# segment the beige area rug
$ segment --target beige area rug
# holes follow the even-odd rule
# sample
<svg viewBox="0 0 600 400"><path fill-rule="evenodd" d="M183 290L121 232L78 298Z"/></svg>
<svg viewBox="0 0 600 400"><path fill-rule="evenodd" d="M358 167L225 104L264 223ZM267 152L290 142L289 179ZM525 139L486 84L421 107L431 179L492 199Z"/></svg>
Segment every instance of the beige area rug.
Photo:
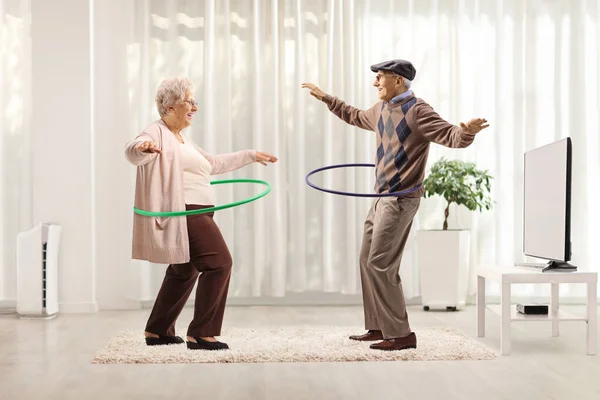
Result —
<svg viewBox="0 0 600 400"><path fill-rule="evenodd" d="M98 364L132 363L155 364L180 363L262 363L285 362L329 362L457 360L492 360L498 357L497 353L477 341L456 330L444 327L415 330L419 348L400 351L382 351L369 349L370 342L360 342L347 339L350 334L362 333L362 329L344 327L312 326L293 326L272 328L225 328L218 340L228 343L230 350L214 351L188 350L185 344L161 346L146 346L142 331L124 331L110 341L105 348L98 352L91 363ZM185 339L185 331L178 334Z"/></svg>

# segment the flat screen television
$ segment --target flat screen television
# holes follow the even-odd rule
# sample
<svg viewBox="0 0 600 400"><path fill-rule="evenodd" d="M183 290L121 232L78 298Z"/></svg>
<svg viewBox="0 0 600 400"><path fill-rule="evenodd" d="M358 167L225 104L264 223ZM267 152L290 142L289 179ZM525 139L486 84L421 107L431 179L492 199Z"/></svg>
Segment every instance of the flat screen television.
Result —
<svg viewBox="0 0 600 400"><path fill-rule="evenodd" d="M525 152L524 157L523 229L523 253L528 256L548 260L547 264L537 264L545 271L553 270L574 271L577 267L568 263L571 259L571 213L572 145L571 138L565 138Z"/></svg>

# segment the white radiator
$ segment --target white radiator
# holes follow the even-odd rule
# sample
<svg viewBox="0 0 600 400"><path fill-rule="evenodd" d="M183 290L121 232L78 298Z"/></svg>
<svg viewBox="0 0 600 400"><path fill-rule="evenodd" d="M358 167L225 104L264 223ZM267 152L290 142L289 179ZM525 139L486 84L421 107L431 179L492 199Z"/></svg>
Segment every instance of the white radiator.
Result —
<svg viewBox="0 0 600 400"><path fill-rule="evenodd" d="M17 239L17 304L16 309L21 318L54 318L58 312L58 254L61 229L60 225L42 223L29 230L18 234Z"/></svg>

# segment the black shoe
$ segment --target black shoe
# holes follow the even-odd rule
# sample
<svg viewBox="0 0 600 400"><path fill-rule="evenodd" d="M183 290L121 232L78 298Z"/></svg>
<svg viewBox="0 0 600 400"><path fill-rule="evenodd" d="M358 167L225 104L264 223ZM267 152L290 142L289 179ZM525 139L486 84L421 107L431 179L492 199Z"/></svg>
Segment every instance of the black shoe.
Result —
<svg viewBox="0 0 600 400"><path fill-rule="evenodd" d="M187 348L193 350L224 350L229 349L228 344L219 341L213 342L206 341L198 337L193 337L198 343L187 341Z"/></svg>
<svg viewBox="0 0 600 400"><path fill-rule="evenodd" d="M146 337L145 340L147 345L149 346L162 345L179 344L184 343L184 341L181 337L177 336L165 336L159 335L159 337L158 338L150 337Z"/></svg>

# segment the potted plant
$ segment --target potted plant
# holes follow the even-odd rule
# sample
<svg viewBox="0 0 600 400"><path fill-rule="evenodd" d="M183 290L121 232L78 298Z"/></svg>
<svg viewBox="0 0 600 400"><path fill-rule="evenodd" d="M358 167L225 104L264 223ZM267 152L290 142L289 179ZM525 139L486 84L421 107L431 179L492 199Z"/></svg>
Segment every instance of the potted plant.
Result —
<svg viewBox="0 0 600 400"><path fill-rule="evenodd" d="M448 310L455 310L463 308L466 303L468 283L470 244L470 230L448 229L448 218L450 211L450 205L454 203L459 206L463 206L472 211L491 210L493 201L490 196L492 176L485 170L478 169L474 163L442 159L432 165L430 172L423 183L425 199L436 195L443 197L446 202L442 229L432 230L422 230L417 232L417 239L422 302L425 310L432 308L442 308Z"/></svg>

